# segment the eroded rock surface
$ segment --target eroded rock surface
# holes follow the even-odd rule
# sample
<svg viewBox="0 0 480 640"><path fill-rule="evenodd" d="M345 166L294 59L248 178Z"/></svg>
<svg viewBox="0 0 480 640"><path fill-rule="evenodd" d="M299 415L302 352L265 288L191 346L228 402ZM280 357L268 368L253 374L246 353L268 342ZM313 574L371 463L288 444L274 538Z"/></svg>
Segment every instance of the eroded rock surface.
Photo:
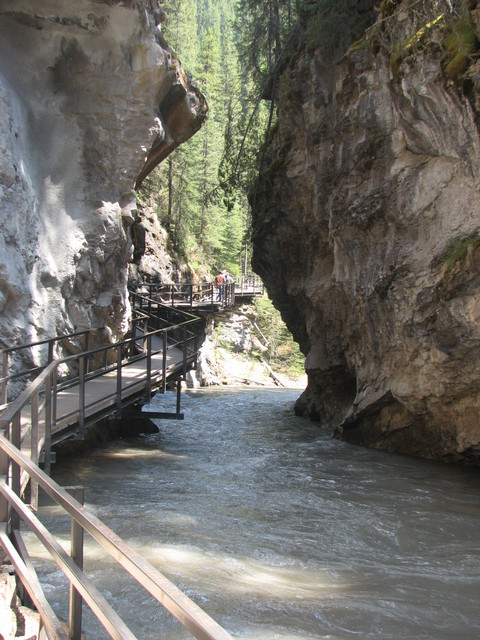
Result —
<svg viewBox="0 0 480 640"><path fill-rule="evenodd" d="M297 412L317 420L350 442L436 459L480 463L480 221L479 170L480 148L473 89L468 100L456 84L445 80L438 48L421 48L394 75L388 55L365 46L336 65L325 65L317 55L302 53L284 73L278 97L279 124L269 149L269 167L265 169L255 195L254 230L254 265L306 356L309 386L297 403Z"/></svg>
<svg viewBox="0 0 480 640"><path fill-rule="evenodd" d="M28 342L60 333L107 325L113 340L123 335L128 325L127 268L132 252L130 228L135 216L134 188L154 166L199 128L206 117L207 105L166 45L161 34L162 12L154 0L126 1L79 0L75 2L23 0L1 0L0 9L0 333L2 346Z"/></svg>

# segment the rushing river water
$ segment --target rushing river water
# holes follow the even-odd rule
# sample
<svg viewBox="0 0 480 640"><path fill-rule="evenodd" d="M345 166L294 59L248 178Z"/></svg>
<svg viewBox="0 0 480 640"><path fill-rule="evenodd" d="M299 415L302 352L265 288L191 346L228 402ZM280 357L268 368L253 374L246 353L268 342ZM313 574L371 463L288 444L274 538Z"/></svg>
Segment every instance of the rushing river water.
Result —
<svg viewBox="0 0 480 640"><path fill-rule="evenodd" d="M472 639L480 637L480 474L478 470L455 468L356 447L335 440L315 424L293 415L292 404L300 392L288 390L210 390L184 393L182 400L185 421L159 421L160 433L112 443L94 452L58 462L53 475L60 484L83 484L86 489L86 504L107 524L130 543L237 639L251 640L350 639ZM187 639L192 637L146 595L139 592L97 551L85 566L139 638ZM65 591L59 571L45 567L42 574L48 591L62 614L66 616ZM106 638L103 631L94 629L89 615L85 615L87 640ZM55 520L48 507L42 508L43 516ZM158 395L152 405L161 408L163 397Z"/></svg>

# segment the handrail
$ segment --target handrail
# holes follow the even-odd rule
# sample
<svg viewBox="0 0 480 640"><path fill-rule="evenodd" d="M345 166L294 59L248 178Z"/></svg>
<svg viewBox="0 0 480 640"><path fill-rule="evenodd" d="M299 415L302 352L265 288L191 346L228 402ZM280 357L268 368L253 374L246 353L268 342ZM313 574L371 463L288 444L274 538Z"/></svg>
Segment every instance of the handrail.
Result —
<svg viewBox="0 0 480 640"><path fill-rule="evenodd" d="M231 636L207 614L184 594L160 572L110 529L71 496L30 460L6 438L0 434L0 451L21 468L60 506L149 593L198 640L232 640ZM0 494L36 534L46 547L58 565L80 593L112 638L119 640L137 640L133 634L88 580L83 572L78 568L51 534L3 480L0 484ZM7 477L4 458L0 473ZM0 535L0 544L4 542Z"/></svg>
<svg viewBox="0 0 480 640"><path fill-rule="evenodd" d="M8 381L20 378L41 371L44 365L34 366L28 369L8 375L8 363L10 354L48 344L47 364L53 360L54 346L56 342L79 337L83 335L85 339L84 346L84 350L88 350L89 336L93 333L103 331L105 327L99 328L93 328L61 335L12 347L7 347L0 349L0 353L2 361L2 375L0 378L0 404L6 404L7 400L7 387Z"/></svg>
<svg viewBox="0 0 480 640"><path fill-rule="evenodd" d="M16 547L5 532L0 532L0 542L14 567L16 573L20 578L25 589L28 593L40 616L43 626L47 632L48 637L57 640L73 640L72 638L68 639L67 635L60 621L55 614L44 594L34 569L29 560L24 559L23 554L18 552ZM16 545L21 544L23 541L19 535L14 535ZM22 546L22 551L25 551Z"/></svg>
<svg viewBox="0 0 480 640"><path fill-rule="evenodd" d="M190 310L209 307L213 310L218 308L231 306L235 304L235 296L259 296L264 294L264 285L261 279L255 274L244 274L237 281L222 285L221 293L214 283L182 283L172 284L157 282L144 283L142 286L148 290L148 298L153 299L153 295L165 305L175 306L182 305Z"/></svg>
<svg viewBox="0 0 480 640"><path fill-rule="evenodd" d="M128 347L139 337L132 336L119 341L96 347L92 349L86 349L61 359L49 361L46 365L41 365L32 369L23 370L0 378L1 383L24 376L33 372L40 371L39 377L41 378L43 372L52 362L56 363L56 368L64 364L68 364L83 357L89 357L112 350L116 350ZM145 340L150 336L160 335L163 331L172 334L186 324L192 324L200 322L198 317L181 310L176 310L177 314L183 316L184 320L175 324L170 323L165 327L144 332L141 338ZM39 342L31 343L14 347L9 347L0 351L0 353L11 353L45 343L49 343L49 339ZM88 377L92 378L102 374L107 370L107 366L96 370L98 374L94 372L89 372ZM64 384L70 386L78 382L78 377L69 377L65 379ZM56 341L77 335L81 335L86 332L79 332L51 339ZM135 312L142 316L145 321L151 317L136 307ZM132 356L127 360L130 362L143 357L142 355ZM155 302L157 306L170 310L170 306ZM16 401L7 406L10 407L16 405ZM112 370L117 365L112 365ZM191 335L196 335L193 331ZM20 397L25 392L21 392Z"/></svg>
<svg viewBox="0 0 480 640"><path fill-rule="evenodd" d="M154 283L147 283L142 286L148 288L148 298L153 300L153 296L156 296L162 304L169 305L173 308L179 305L182 305L190 310L197 308L209 308L213 310L220 307L231 306L235 303L235 285L233 282L222 286L222 290L221 295L214 283L186 283L176 284Z"/></svg>
<svg viewBox="0 0 480 640"><path fill-rule="evenodd" d="M29 343L21 346L9 347L4 348L0 350L0 353L14 351L23 348L29 348L42 345L56 342L62 340L89 334L96 331L104 330L105 327L101 327L97 328L92 328L61 335L50 338L46 338L42 340Z"/></svg>
<svg viewBox="0 0 480 640"><path fill-rule="evenodd" d="M166 578L57 484L36 464L43 441L39 434L39 411L44 410L45 470L49 471L49 453L52 428L56 420L57 373L59 366L78 360L80 387L85 388L85 380L96 375L81 364L90 356L112 349L117 350L117 363L108 368L121 378L122 368L130 363L147 358L146 393L151 394L151 374L152 340L161 335L162 351L166 353L168 335L172 334L174 343L183 346L182 370L185 375L187 362L196 355L198 337L190 328L199 318L185 312L175 312L175 318L180 313L184 321L169 326L151 330L147 324L159 319L136 309L134 315L139 314L145 322L143 333L137 338L135 326L131 337L114 344L98 347L50 362L37 377L0 415L0 431L5 431L5 436L0 434L0 541L6 552L10 549L17 563L20 577L29 574L12 550L4 533L15 534L21 520L29 526L52 555L72 585L70 592L79 593L112 637L119 640L135 639L135 637L96 592L89 586L81 569L74 564L21 499L22 491L30 480L33 496L37 494L39 486L64 509L83 531L88 532L120 565L198 640L231 640L231 636ZM21 416L29 402L31 407L31 428L38 431L32 438L31 461L21 450ZM122 360L121 351L138 340L144 340L145 353ZM79 392L79 426L84 417L86 406L85 397ZM117 376L117 395L123 390ZM163 368L163 386L166 379L166 364ZM41 610L40 615L48 618L48 612ZM151 301L143 300L140 302L151 305ZM40 403L40 393L43 388L43 399ZM182 337L174 337L178 331Z"/></svg>

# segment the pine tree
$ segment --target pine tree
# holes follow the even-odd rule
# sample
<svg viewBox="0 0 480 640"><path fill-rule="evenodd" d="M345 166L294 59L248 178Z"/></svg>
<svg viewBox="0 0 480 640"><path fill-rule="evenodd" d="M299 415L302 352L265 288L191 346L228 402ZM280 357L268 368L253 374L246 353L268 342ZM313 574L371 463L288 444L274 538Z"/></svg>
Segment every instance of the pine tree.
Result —
<svg viewBox="0 0 480 640"><path fill-rule="evenodd" d="M237 46L239 35L238 7L247 7L253 0L172 0L166 5L167 19L163 29L165 37L184 67L206 97L209 107L209 117L200 131L189 141L176 150L144 183L144 191L149 191L151 200L158 189L157 202L154 207L169 236L170 245L182 259L194 265L194 269L212 270L221 266L235 274L245 267L245 255L249 255L248 246L249 207L246 195L254 181L269 112L258 96L254 81L255 73L239 65ZM285 31L285 21L291 18L291 0L269 0L265 3L255 3L255 12L242 22L248 26L250 36L255 35L256 56L264 78L268 76L270 66L275 64ZM242 41L245 48L247 44L245 36Z"/></svg>

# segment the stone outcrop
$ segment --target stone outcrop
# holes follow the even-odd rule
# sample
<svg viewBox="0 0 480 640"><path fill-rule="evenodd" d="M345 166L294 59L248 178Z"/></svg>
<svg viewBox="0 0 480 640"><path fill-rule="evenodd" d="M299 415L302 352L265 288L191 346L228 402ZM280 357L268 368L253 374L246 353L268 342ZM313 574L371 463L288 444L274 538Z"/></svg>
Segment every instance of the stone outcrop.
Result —
<svg viewBox="0 0 480 640"><path fill-rule="evenodd" d="M128 327L127 267L132 255L131 226L136 216L134 187L177 146L197 131L206 117L207 105L163 40L160 24L165 16L154 0L79 0L75 2L23 0L2 0L0 7L0 319L1 346L37 340L56 334L108 325L112 339L122 337Z"/></svg>
<svg viewBox="0 0 480 640"><path fill-rule="evenodd" d="M38 612L23 605L17 594L17 581L11 565L0 565L0 619L1 623L0 632L0 639L5 640L48 640L46 632L44 629L39 633L40 623L40 617Z"/></svg>
<svg viewBox="0 0 480 640"><path fill-rule="evenodd" d="M440 460L480 464L480 207L479 188L480 148L477 121L478 70L474 65L468 71L468 98L458 84L447 77L444 70L445 56L441 46L419 46L393 64L389 52L365 42L335 64L326 65L318 52L301 51L283 72L277 93L278 125L273 133L254 199L254 267L305 354L309 385L297 403L297 412L317 420L349 442ZM409 22L401 7L390 20L403 19L399 42L409 34ZM414 34L418 40L425 31Z"/></svg>
<svg viewBox="0 0 480 640"><path fill-rule="evenodd" d="M256 324L257 318L254 306L246 304L217 313L205 315L205 328L196 368L188 372L186 378L188 386L193 388L224 385L229 386L246 386L304 388L306 384L306 376L293 378L273 370L262 356L269 349L263 344L266 340Z"/></svg>

